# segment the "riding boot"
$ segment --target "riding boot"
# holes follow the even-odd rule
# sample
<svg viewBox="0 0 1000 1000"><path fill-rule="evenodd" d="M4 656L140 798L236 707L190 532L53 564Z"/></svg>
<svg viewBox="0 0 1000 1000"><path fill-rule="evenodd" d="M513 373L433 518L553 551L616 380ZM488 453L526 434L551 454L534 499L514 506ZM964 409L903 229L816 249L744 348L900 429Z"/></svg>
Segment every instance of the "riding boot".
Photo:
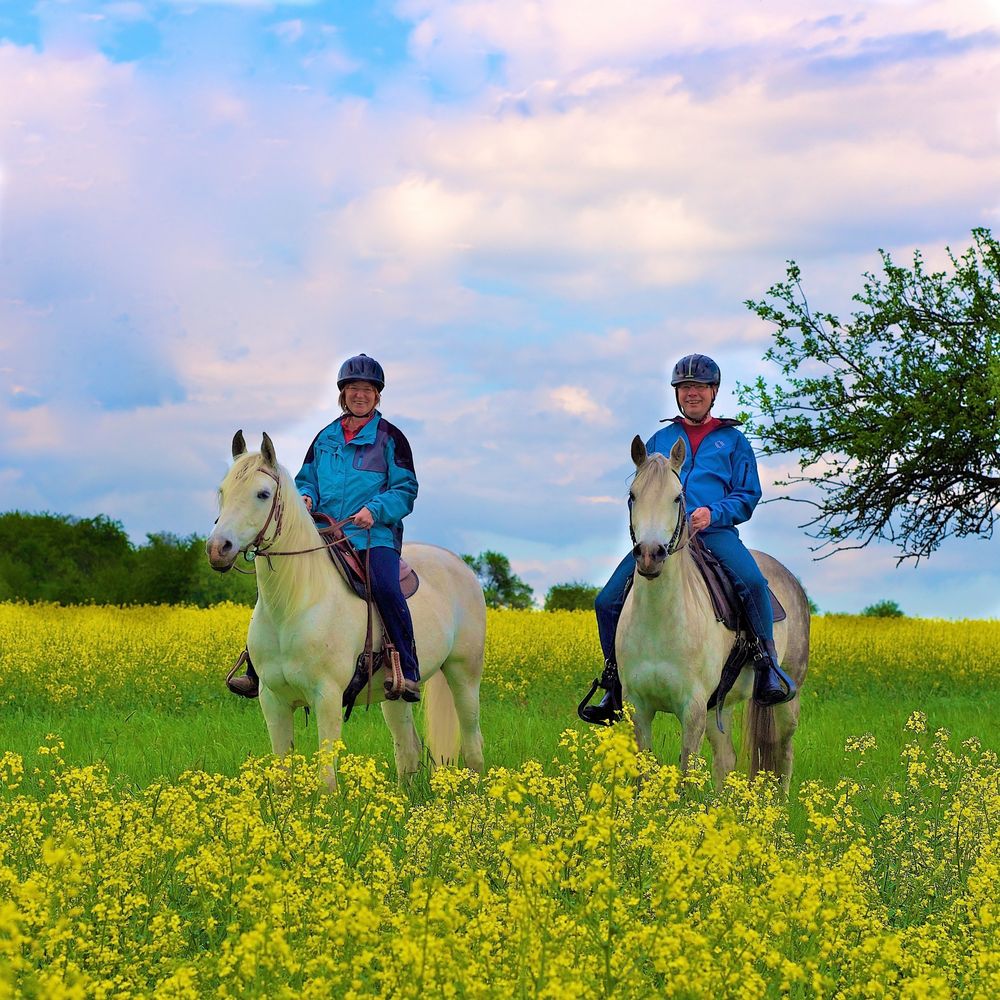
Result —
<svg viewBox="0 0 1000 1000"><path fill-rule="evenodd" d="M586 704L590 696L578 708L579 717L587 723L609 725L622 719L623 693L617 666L613 660L609 659L605 661L604 670L600 679L591 690L591 696L598 685L606 691L598 705Z"/></svg>
<svg viewBox="0 0 1000 1000"><path fill-rule="evenodd" d="M797 691L795 683L779 666L776 650L773 640L759 638L753 660L755 674L753 690L753 699L760 705L767 707L787 702L796 697Z"/></svg>
<svg viewBox="0 0 1000 1000"><path fill-rule="evenodd" d="M244 675L236 676L227 677L227 685L230 691L242 697L253 699L259 697L259 678L247 653L245 657L246 665L246 671Z"/></svg>

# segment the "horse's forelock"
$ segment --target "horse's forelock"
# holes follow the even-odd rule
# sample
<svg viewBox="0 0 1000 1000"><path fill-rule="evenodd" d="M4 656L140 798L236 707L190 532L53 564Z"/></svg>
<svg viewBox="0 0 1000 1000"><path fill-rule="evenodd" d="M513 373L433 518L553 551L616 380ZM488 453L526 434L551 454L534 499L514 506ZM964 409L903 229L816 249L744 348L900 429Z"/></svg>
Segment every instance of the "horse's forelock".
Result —
<svg viewBox="0 0 1000 1000"><path fill-rule="evenodd" d="M234 461L222 483L223 489L234 484L243 482L250 476L263 468L265 464L262 457L259 453L245 453Z"/></svg>
<svg viewBox="0 0 1000 1000"><path fill-rule="evenodd" d="M669 459L660 453L652 453L638 470L633 483L633 490L641 490L652 483L658 483L672 471Z"/></svg>

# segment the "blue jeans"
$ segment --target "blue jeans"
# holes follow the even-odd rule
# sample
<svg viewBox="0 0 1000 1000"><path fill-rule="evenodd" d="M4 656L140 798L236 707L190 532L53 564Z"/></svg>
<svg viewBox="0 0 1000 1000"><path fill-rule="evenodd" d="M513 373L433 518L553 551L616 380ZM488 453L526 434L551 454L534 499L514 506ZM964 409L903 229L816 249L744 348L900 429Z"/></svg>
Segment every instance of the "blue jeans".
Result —
<svg viewBox="0 0 1000 1000"><path fill-rule="evenodd" d="M416 653L412 620L408 606L400 588L399 577L400 554L392 547L375 546L368 550L368 557L372 594L382 618L386 633L399 652L404 678L419 682L419 668ZM365 550L358 550L363 563L365 559Z"/></svg>
<svg viewBox="0 0 1000 1000"><path fill-rule="evenodd" d="M773 618L767 582L753 558L740 539L735 527L703 530L698 536L704 546L720 560L733 583L742 602L754 633L761 639L773 639ZM635 568L634 558L630 552L620 563L594 602L601 646L606 659L615 662L615 636L625 599L628 584Z"/></svg>

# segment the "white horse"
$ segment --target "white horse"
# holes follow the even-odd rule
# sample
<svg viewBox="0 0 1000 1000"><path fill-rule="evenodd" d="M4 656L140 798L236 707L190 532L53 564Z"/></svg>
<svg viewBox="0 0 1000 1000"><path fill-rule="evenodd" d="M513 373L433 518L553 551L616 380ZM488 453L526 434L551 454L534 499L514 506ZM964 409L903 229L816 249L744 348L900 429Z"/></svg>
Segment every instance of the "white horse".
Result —
<svg viewBox="0 0 1000 1000"><path fill-rule="evenodd" d="M214 569L227 572L243 551L260 549L256 564L258 595L247 638L248 651L260 680L260 702L275 755L292 750L294 709L308 705L315 711L321 748L341 738L342 696L366 642L367 608L336 569L289 473L277 463L273 445L265 433L261 453L248 453L240 431L233 440L234 463L219 488L219 518L205 548ZM483 764L479 703L486 621L483 591L475 575L457 555L437 546L416 543L403 546L403 555L420 577L420 586L409 601L419 659L430 757L433 763L457 762L459 748L467 766L481 772ZM421 750L410 703L385 700L380 674L371 685L371 702L382 701L382 711L393 736L397 773L401 781L418 770ZM375 649L381 646L381 626L376 614L374 624ZM279 552L315 551L280 557Z"/></svg>
<svg viewBox="0 0 1000 1000"><path fill-rule="evenodd" d="M792 738L798 723L800 698L766 709L751 700L753 666L746 666L727 697L722 715L725 732L720 732L713 721L707 726L707 703L717 684L735 637L715 616L709 591L686 545L689 536L680 473L687 452L681 439L673 446L669 459L658 453L648 455L639 436L632 442L632 457L637 469L631 492L631 526L635 541L636 575L624 606L616 637L616 653L625 697L634 707L633 720L639 748L650 749L652 720L657 711L675 714L682 726L681 768L686 770L691 755L699 751L707 731L713 754L713 772L717 789L736 763L731 730L732 708L738 701L749 700L744 719L744 747L749 750L750 776L761 770L776 771L787 795L793 764ZM774 639L781 665L801 690L808 664L810 618L807 598L800 584L786 568L765 553L751 552L787 614L786 620L775 624Z"/></svg>

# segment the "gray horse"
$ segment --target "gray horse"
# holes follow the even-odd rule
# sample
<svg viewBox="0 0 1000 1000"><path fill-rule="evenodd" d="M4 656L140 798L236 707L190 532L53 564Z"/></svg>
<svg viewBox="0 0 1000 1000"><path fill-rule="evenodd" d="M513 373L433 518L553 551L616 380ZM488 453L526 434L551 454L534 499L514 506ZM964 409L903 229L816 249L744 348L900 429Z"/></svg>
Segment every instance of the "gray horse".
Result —
<svg viewBox="0 0 1000 1000"><path fill-rule="evenodd" d="M681 768L686 769L691 755L697 753L707 732L713 753L713 773L718 788L736 764L730 724L734 704L748 700L744 721L744 748L748 748L750 776L761 770L776 772L787 795L793 764L793 737L799 719L800 696L772 708L761 707L750 699L753 683L752 667L745 668L728 695L722 714L724 733L708 721L707 705L733 643L733 635L715 616L709 592L685 544L670 546L671 539L687 539L679 473L685 459L685 442L678 440L668 457L648 453L638 436L632 443L632 457L638 469L632 487L631 523L642 575L637 573L625 604L617 632L616 651L625 699L634 705L633 721L639 748L650 749L652 719L656 712L672 712L682 725ZM794 576L771 556L755 551L751 553L787 613L786 620L775 624L774 640L781 665L801 691L808 665L810 618L807 596Z"/></svg>

